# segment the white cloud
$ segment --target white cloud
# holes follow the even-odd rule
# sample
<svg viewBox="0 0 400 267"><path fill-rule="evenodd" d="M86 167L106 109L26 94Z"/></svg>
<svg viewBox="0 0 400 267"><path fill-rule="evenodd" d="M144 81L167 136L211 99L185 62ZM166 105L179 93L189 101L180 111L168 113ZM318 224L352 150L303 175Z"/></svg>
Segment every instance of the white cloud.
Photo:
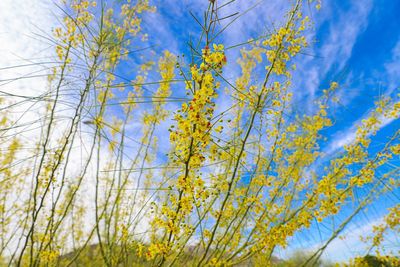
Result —
<svg viewBox="0 0 400 267"><path fill-rule="evenodd" d="M37 0L25 1L27 0L2 0L0 3L0 51L1 55L0 62L0 68L15 66L37 62L39 63L47 60L50 54L48 49L46 49L48 45L37 35L42 34L48 34L54 24L52 17L53 7L49 1ZM6 90L11 93L20 94L31 94L44 91L46 81L46 77L38 77L17 81L0 87L0 90ZM34 75L41 75L46 73L42 65L32 65L30 66L0 70L0 80L10 79L27 75L34 72Z"/></svg>
<svg viewBox="0 0 400 267"><path fill-rule="evenodd" d="M363 120L369 118L372 114L370 111L361 118L354 122L351 127L350 127L344 131L337 133L332 139L332 140L324 151L324 152L327 156L331 156L342 149L345 145L349 145L355 142L356 137L356 133L358 126L360 126ZM378 118L380 122L377 127L378 130L381 129L395 121L395 118L389 118L382 116Z"/></svg>
<svg viewBox="0 0 400 267"><path fill-rule="evenodd" d="M333 22L330 26L328 37L329 36L322 46L321 51L321 55L324 59L322 70L323 75L327 73L335 64L340 71L344 67L351 56L353 49L358 37L366 28L368 24L368 17L374 3L370 0L365 1L354 1L352 6L348 11L343 13L335 12L335 7L331 7L331 15L328 19Z"/></svg>
<svg viewBox="0 0 400 267"><path fill-rule="evenodd" d="M373 226L379 224L383 221L383 217L375 220L362 226L353 223L352 225L342 232L341 237L343 238L335 238L329 245L324 252L321 258L328 259L336 261L334 262L346 261L351 258L356 256L365 253L367 245L360 240L360 237L365 237L366 233L372 233ZM315 249L321 247L324 243L315 246Z"/></svg>
<svg viewBox="0 0 400 267"><path fill-rule="evenodd" d="M399 80L400 74L400 41L399 39L397 43L395 46L392 51L391 58L389 62L385 64L386 76L388 80L388 87L386 92L387 94L391 94L394 90L398 90L400 86L400 78Z"/></svg>
<svg viewBox="0 0 400 267"><path fill-rule="evenodd" d="M340 72L346 65L351 56L358 37L365 30L368 25L368 18L373 6L373 1L368 0L364 1L352 1L349 9L345 12L338 11L335 2L327 2L327 5L313 15L317 26L316 30L320 35L319 40L317 35L311 33L307 36L311 46L305 52L311 56L306 55L300 58L299 62L296 62L298 67L298 77L295 73L295 83L298 87L298 91L306 97L300 100L307 102L306 106L308 111L312 111L314 107L314 100L321 83L325 79L332 80L338 78L334 76L330 77L325 76L333 69L333 75ZM326 31L317 27L326 27L327 24L328 30Z"/></svg>

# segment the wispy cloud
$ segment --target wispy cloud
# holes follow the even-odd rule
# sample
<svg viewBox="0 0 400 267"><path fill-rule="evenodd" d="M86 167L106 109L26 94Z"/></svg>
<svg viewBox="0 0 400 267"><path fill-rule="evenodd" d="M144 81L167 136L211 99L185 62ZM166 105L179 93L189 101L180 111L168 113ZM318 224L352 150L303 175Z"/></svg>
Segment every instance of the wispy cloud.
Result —
<svg viewBox="0 0 400 267"><path fill-rule="evenodd" d="M371 233L374 225L380 224L383 220L383 217L375 220L361 226L357 224L353 224L344 231L341 235L342 238L335 238L329 245L323 254L322 258L327 259L334 259L336 262L345 261L357 255L363 255L366 251L367 245L359 239L361 237L365 237L365 233ZM313 248L319 248L323 244L318 244Z"/></svg>
<svg viewBox="0 0 400 267"><path fill-rule="evenodd" d="M358 38L365 30L369 22L368 18L373 6L373 1L368 0L364 1L350 1L350 7L342 13L336 2L328 2L321 11L316 13L314 16L317 23L316 34L310 33L308 39L311 45L306 53L315 56L303 56L298 64L298 76L295 76L295 80L294 84L298 87L298 92L302 94L306 97L308 111L312 110L314 101L322 82L336 79L338 74L345 68L352 55L353 50Z"/></svg>
<svg viewBox="0 0 400 267"><path fill-rule="evenodd" d="M400 41L399 39L397 43L395 46L392 51L391 55L391 59L385 64L385 68L387 75L388 83L387 81L388 87L386 93L391 94L394 90L398 90L400 86Z"/></svg>
<svg viewBox="0 0 400 267"><path fill-rule="evenodd" d="M366 28L369 22L368 17L373 6L373 1L369 0L364 1L352 1L351 7L345 12L336 12L336 8L333 3L330 9L331 14L328 18L331 22L329 27L328 38L323 42L320 50L320 54L324 59L322 70L322 75L324 75L335 66L337 70L341 70L345 66L352 54L353 49L358 37Z"/></svg>
<svg viewBox="0 0 400 267"><path fill-rule="evenodd" d="M362 121L372 115L370 111L368 113L358 120L352 124L352 126L344 131L339 132L334 136L324 152L327 155L333 156L331 155L333 155L340 150L345 146L351 144L355 142L357 129L361 124ZM393 118L389 118L381 116L378 118L380 122L377 127L378 127L378 130L383 128L391 123L397 119Z"/></svg>

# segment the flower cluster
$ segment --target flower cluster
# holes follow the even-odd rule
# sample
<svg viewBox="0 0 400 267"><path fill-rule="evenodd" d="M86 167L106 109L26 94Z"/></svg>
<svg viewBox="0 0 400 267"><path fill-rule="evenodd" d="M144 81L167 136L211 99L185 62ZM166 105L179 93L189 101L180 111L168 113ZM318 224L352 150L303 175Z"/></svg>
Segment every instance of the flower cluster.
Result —
<svg viewBox="0 0 400 267"><path fill-rule="evenodd" d="M278 75L289 75L289 73L286 69L286 65L290 58L298 54L302 48L307 46L307 42L304 36L301 34L304 30L310 19L307 16L303 18L296 29L295 20L300 20L302 17L301 13L297 13L296 18L294 18L285 26L280 28L267 39L263 41L263 45L268 48L266 54L271 66L265 67L270 71Z"/></svg>
<svg viewBox="0 0 400 267"><path fill-rule="evenodd" d="M182 172L173 184L178 189L179 195L169 195L170 206L164 205L161 210L164 218L155 218L153 225L165 230L169 236L167 244L156 242L152 247L152 251L149 255L150 258L160 254L165 256L165 249L160 249L161 247L171 249L171 237L186 233L193 233L192 227L188 224L183 223L191 213L195 204L199 205L208 198L209 194L204 187L204 180L199 176L199 171L206 159L207 148L212 140L211 136L212 122L215 107L213 100L217 95L216 90L218 85L214 77L214 73L221 72L222 67L226 64L226 59L224 54L222 45L214 45L212 52L207 46L203 51L203 57L200 66L194 65L190 68L191 76L191 83L186 83L193 94L191 101L182 104L181 108L175 115L176 126L172 126L170 130L170 140L173 147L172 161L177 165L182 167ZM154 251L158 249L158 254Z"/></svg>

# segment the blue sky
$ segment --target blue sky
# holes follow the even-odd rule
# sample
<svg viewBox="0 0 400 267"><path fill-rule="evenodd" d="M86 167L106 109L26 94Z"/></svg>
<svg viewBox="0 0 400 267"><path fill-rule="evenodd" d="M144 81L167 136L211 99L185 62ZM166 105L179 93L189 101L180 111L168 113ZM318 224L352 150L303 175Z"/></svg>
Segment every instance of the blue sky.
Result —
<svg viewBox="0 0 400 267"><path fill-rule="evenodd" d="M322 148L330 157L340 153L343 145L351 143L354 137L355 128L369 113L373 107L374 102L384 95L395 97L399 93L400 69L400 0L374 0L346 1L322 1L322 9L318 12L312 9L311 14L314 28L307 33L310 44L305 53L296 59L297 70L294 74L293 89L295 93L294 109L299 113L313 113L313 102L332 81L337 81L340 85L340 104L333 108L335 124L323 133L329 138ZM200 16L206 1L198 1L154 0L159 12L153 15L144 24L149 30L158 32L155 40L150 39L150 43L159 45L160 49L169 49L177 54L188 53L186 41L201 30L188 11ZM219 37L219 41L227 47L244 42L263 33L273 25L282 22L282 16L288 7L288 1L258 1L238 0L222 12L222 16L238 12L243 15ZM367 210L361 212L345 230L346 239L333 242L324 257L336 260L344 260L357 253L364 253L364 247L358 237L370 231L373 224L379 222L387 207L393 206L399 199L400 193L397 189L394 193L380 198ZM298 234L293 240L291 248L313 249L330 234L331 222L314 225L311 230ZM383 122L381 130L373 140L379 145L371 147L371 151L376 150L389 134L400 127L399 120ZM228 50L228 60L236 58L240 48ZM240 71L234 67L225 71L225 75L235 77ZM338 217L344 219L348 211L344 210ZM287 255L289 250L280 252L283 257ZM247 12L247 10L257 3L257 7ZM360 189L360 198L365 194ZM396 237L392 236L388 239L392 241ZM222 105L229 105L220 100ZM309 10L304 11L310 16Z"/></svg>
<svg viewBox="0 0 400 267"><path fill-rule="evenodd" d="M294 74L293 90L296 96L295 109L304 112L312 112L313 102L321 93L323 89L328 87L331 81L338 81L341 87L340 95L341 99L340 105L334 109L336 122L327 134L333 142L327 149L334 149L335 145L345 143L354 125L367 115L376 100L382 95L395 95L398 90L398 86L400 71L400 32L398 11L400 10L400 1L381 0L383 1L362 0L364 1L323 1L322 8L318 13L313 8L311 14L315 29L307 32L311 47L306 49L307 55L300 55L296 60L298 70ZM188 55L187 42L201 30L189 13L189 11L200 17L202 12L206 7L207 1L178 0L154 0L153 2L158 8L158 12L148 17L144 22L144 29L156 33L148 40L158 53L167 48L178 55L184 54ZM237 0L226 8L222 9L220 17L237 12L244 15L237 20L221 35L218 41L224 43L226 47L247 41L271 28L272 23L280 23L289 1L271 1ZM225 76L234 78L239 72L239 68L235 66L225 71ZM239 53L240 47L228 50L228 60L234 60ZM257 3L256 8L246 11Z"/></svg>
<svg viewBox="0 0 400 267"><path fill-rule="evenodd" d="M336 123L324 133L330 140L323 144L322 150L332 156L341 152L340 148L353 140L356 125L371 111L374 102L382 95L395 95L399 93L400 73L400 0L323 0L321 11L312 10L312 20L315 27L307 33L310 43L305 55L299 55L296 60L297 66L292 89L295 93L294 109L302 113L313 113L313 102L332 81L337 81L340 85L341 104L333 108ZM57 23L54 16L58 11L50 0L0 0L0 45L2 56L0 67L21 64L21 58L48 58L45 44L35 41L32 34L40 29L49 33ZM143 22L143 28L147 31L153 33L144 47L151 46L156 53L160 55L165 48L178 55L189 54L187 42L201 30L189 13L189 10L199 17L207 4L207 0L152 0L158 9L157 13L147 16ZM226 8L222 9L221 17L237 12L242 15L216 40L227 47L244 42L259 35L272 27L273 23L279 24L288 5L288 0L237 0ZM371 224L380 220L385 208L393 205L399 199L392 196L375 202L372 208L360 215L346 231L350 234L350 240L336 242L328 252L339 259L348 258L350 249L363 250L357 236L371 229ZM319 234L306 234L297 235L294 241L296 247L308 248L319 241ZM379 145L387 135L400 127L399 120L384 122L381 130L374 139ZM35 87L43 87L45 81L37 79L28 83L18 84L8 89L25 93L29 90L35 91ZM240 73L236 66L225 70L225 74L233 79ZM228 61L236 59L240 48L234 48L227 51ZM157 136L164 136L171 121L167 121L159 131ZM2 72L0 78L13 77L22 73L6 73ZM121 75L132 74L130 70L122 67L118 70ZM225 99L217 99L223 108L230 104ZM168 148L168 144L160 140L160 146L165 152ZM176 88L174 94L179 96L183 94L181 89ZM167 108L174 109L178 104L170 103ZM133 125L131 130L139 129L141 125ZM256 8L248 10L257 3Z"/></svg>

